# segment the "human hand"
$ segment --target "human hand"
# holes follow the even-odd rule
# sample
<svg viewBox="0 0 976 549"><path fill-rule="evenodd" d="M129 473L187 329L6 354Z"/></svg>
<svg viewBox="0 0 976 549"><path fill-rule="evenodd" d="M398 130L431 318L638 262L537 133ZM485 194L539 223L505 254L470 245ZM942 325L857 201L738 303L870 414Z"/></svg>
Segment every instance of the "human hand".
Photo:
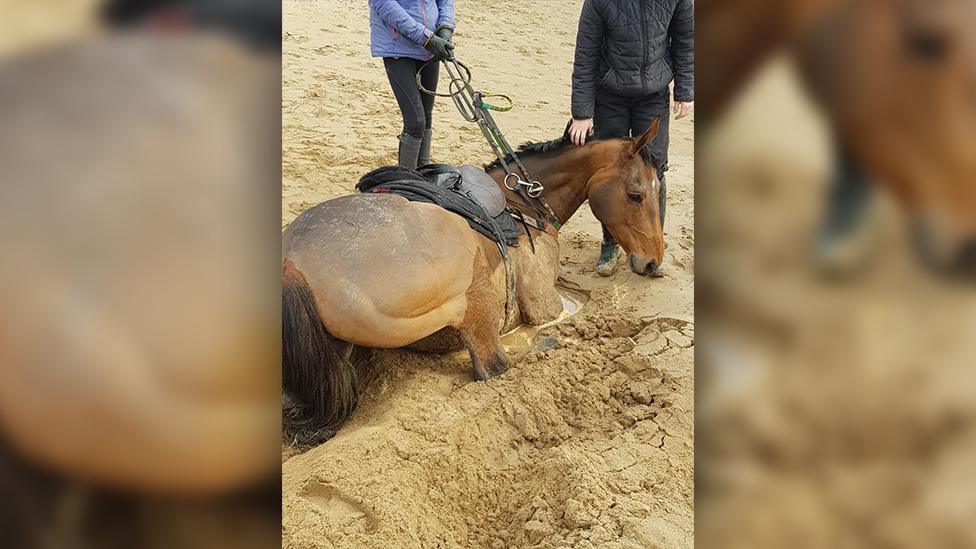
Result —
<svg viewBox="0 0 976 549"><path fill-rule="evenodd" d="M571 142L579 146L584 145L589 134L593 127L593 118L587 119L573 119L573 120L568 130Z"/></svg>
<svg viewBox="0 0 976 549"><path fill-rule="evenodd" d="M694 101L686 102L679 101L675 101L672 108L673 112L676 116L675 119L679 120L686 117L693 111L694 105Z"/></svg>
<svg viewBox="0 0 976 549"><path fill-rule="evenodd" d="M453 52L454 48L453 44L449 42L437 34L432 34L424 44L424 48L429 52L430 52L434 59L439 60L449 59L453 58Z"/></svg>
<svg viewBox="0 0 976 549"><path fill-rule="evenodd" d="M435 33L453 46L453 29L445 24L438 27Z"/></svg>

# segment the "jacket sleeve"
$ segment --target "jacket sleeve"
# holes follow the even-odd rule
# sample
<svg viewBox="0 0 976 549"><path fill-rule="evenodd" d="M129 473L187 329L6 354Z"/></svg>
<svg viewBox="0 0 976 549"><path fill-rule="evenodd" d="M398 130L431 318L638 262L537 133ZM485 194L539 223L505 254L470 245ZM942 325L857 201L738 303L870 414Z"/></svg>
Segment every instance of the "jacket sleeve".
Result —
<svg viewBox="0 0 976 549"><path fill-rule="evenodd" d="M370 7L374 9L382 21L387 25L393 28L398 32L416 43L423 45L430 36L433 33L411 17L396 0L369 0Z"/></svg>
<svg viewBox="0 0 976 549"><path fill-rule="evenodd" d="M596 92L600 76L599 72L600 58L603 47L605 28L604 20L597 6L598 0L585 0L579 22L572 78L572 116L576 119L584 119L593 118Z"/></svg>
<svg viewBox="0 0 976 549"><path fill-rule="evenodd" d="M436 27L440 27L443 25L449 26L451 29L455 29L455 17L454 0L437 0L437 3L439 15Z"/></svg>
<svg viewBox="0 0 976 549"><path fill-rule="evenodd" d="M674 97L675 101L689 102L694 100L694 0L679 0L670 26L671 44L671 53L674 71Z"/></svg>

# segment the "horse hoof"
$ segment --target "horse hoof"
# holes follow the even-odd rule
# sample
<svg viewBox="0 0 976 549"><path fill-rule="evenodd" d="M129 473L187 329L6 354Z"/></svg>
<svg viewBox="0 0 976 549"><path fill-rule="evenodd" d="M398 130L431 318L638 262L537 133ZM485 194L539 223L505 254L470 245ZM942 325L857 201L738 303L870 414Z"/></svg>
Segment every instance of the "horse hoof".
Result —
<svg viewBox="0 0 976 549"><path fill-rule="evenodd" d="M475 368L474 372L474 376L477 381L484 381L488 380L491 376L488 372L481 368Z"/></svg>
<svg viewBox="0 0 976 549"><path fill-rule="evenodd" d="M496 376L502 374L511 368L511 364L504 355L496 355L489 364L489 368L493 376Z"/></svg>
<svg viewBox="0 0 976 549"><path fill-rule="evenodd" d="M550 336L540 341L533 346L533 351L546 351L551 350L557 348L559 344L558 340L554 337Z"/></svg>

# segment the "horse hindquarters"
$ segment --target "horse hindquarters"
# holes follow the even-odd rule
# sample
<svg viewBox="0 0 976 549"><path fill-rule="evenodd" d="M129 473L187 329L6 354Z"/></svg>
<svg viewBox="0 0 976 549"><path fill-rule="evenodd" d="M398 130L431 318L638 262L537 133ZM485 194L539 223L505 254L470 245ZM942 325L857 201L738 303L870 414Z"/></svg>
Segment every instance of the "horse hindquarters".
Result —
<svg viewBox="0 0 976 549"><path fill-rule="evenodd" d="M352 345L337 339L328 332L317 310L314 297L304 277L290 262L286 262L283 274L282 315L282 384L285 395L297 401L284 415L284 427L289 439L303 433L313 433L318 437L329 437L347 420L357 405L358 385L356 370L350 359Z"/></svg>

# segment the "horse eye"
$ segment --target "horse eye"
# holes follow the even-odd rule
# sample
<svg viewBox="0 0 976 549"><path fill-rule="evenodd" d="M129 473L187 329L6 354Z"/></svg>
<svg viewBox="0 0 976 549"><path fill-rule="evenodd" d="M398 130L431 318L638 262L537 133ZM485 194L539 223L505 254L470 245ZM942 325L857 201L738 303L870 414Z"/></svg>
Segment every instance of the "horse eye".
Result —
<svg viewBox="0 0 976 549"><path fill-rule="evenodd" d="M637 203L641 203L643 200L643 196L637 193L628 193L628 197L630 201Z"/></svg>
<svg viewBox="0 0 976 549"><path fill-rule="evenodd" d="M946 57L949 47L948 38L933 30L916 30L908 33L905 39L905 44L909 54L926 62L934 63L940 61Z"/></svg>

